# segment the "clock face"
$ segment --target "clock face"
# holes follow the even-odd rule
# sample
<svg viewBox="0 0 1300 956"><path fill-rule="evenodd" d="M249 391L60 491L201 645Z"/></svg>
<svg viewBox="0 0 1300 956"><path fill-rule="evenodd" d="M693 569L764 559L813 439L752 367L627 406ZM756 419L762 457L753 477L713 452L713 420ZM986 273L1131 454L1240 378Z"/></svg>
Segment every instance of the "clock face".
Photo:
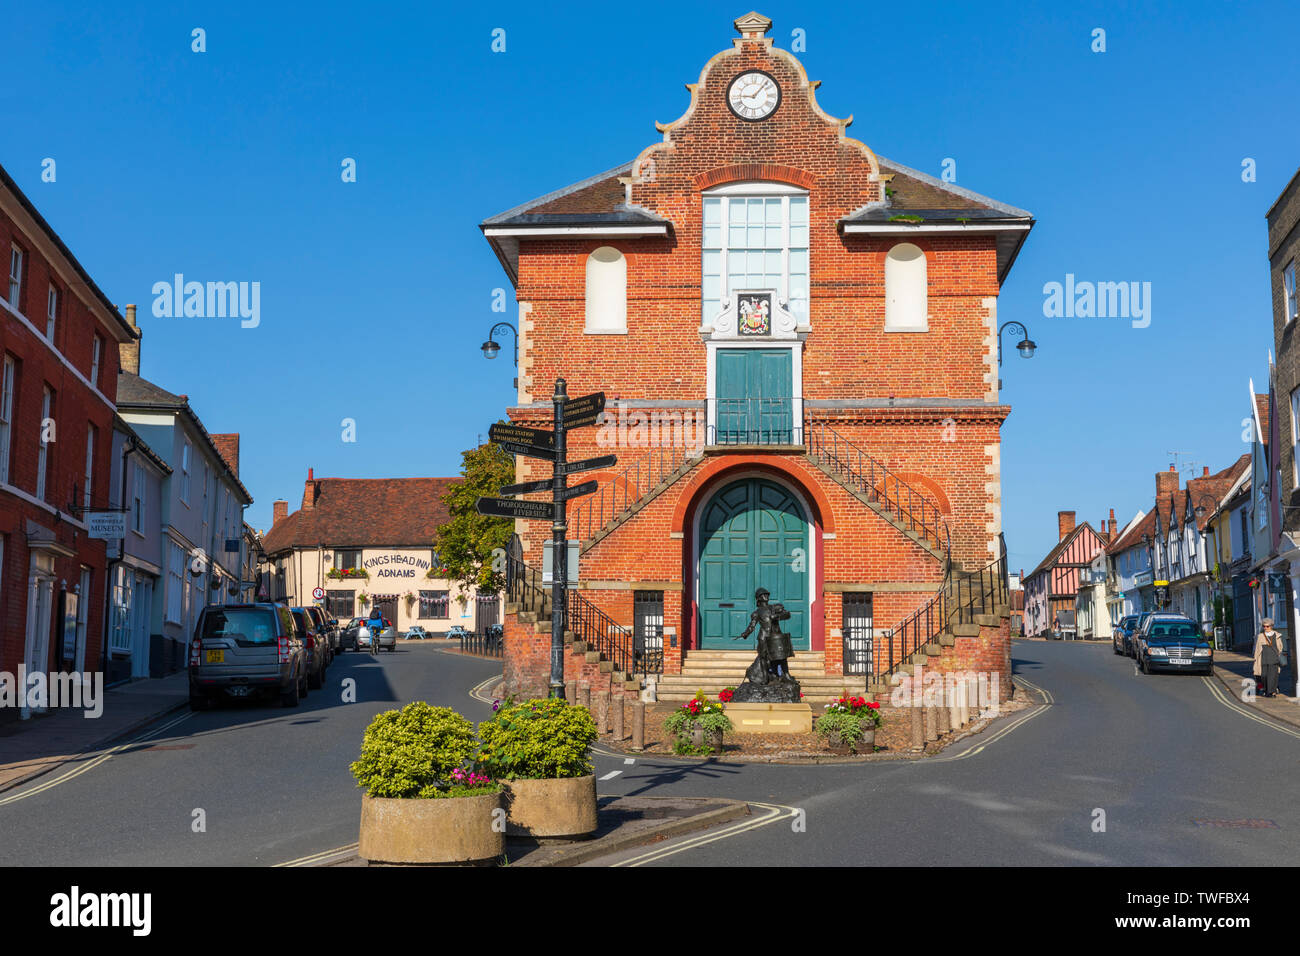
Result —
<svg viewBox="0 0 1300 956"><path fill-rule="evenodd" d="M781 97L780 89L773 77L763 71L750 71L737 76L729 86L727 97L728 104L733 113L743 120L752 121L761 120L771 115L779 105Z"/></svg>

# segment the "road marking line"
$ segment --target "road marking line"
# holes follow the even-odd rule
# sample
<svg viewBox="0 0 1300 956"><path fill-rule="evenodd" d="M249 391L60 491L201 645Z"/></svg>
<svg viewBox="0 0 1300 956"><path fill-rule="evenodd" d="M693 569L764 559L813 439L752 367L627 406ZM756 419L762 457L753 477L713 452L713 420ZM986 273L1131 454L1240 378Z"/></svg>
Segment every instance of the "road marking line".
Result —
<svg viewBox="0 0 1300 956"><path fill-rule="evenodd" d="M752 830L785 819L789 819L798 814L797 808L749 801L751 807L760 807L768 812L757 820L743 821L729 826L717 833L690 837L671 845L612 864L613 867L638 866L652 862Z"/></svg>
<svg viewBox="0 0 1300 956"><path fill-rule="evenodd" d="M631 765L635 764L635 758L625 758L624 762L626 766L627 765Z"/></svg>
<svg viewBox="0 0 1300 956"><path fill-rule="evenodd" d="M606 781L612 779L617 776L621 775L624 772L620 770L614 770L598 778L599 781Z"/></svg>
<svg viewBox="0 0 1300 956"><path fill-rule="evenodd" d="M1269 719L1251 711L1247 707L1236 702L1219 683L1217 677L1202 676L1202 681L1209 689L1212 695L1223 705L1249 719L1296 738L1300 739L1300 732L1286 727Z"/></svg>
<svg viewBox="0 0 1300 956"><path fill-rule="evenodd" d="M159 735L194 716L192 712L182 715L149 732L140 735L102 752L87 763L69 770L59 776L36 785L28 790L0 799L0 807L44 792L60 784L68 781L101 765L118 753L140 742Z"/></svg>
<svg viewBox="0 0 1300 956"><path fill-rule="evenodd" d="M1047 690L1034 684L1021 676L1017 675L1012 677L1013 683L1018 683L1022 686L1037 692L1041 695L1045 704L1050 704L1054 703L1054 696Z"/></svg>
<svg viewBox="0 0 1300 956"><path fill-rule="evenodd" d="M916 762L922 765L959 760L974 756L1012 731L1048 709L1047 704L1042 704L1018 718L978 745L960 754L949 756L928 758Z"/></svg>
<svg viewBox="0 0 1300 956"><path fill-rule="evenodd" d="M359 848L359 843L352 843L345 846L323 851L313 854L273 865L273 867L295 867L312 865L334 856L351 855Z"/></svg>

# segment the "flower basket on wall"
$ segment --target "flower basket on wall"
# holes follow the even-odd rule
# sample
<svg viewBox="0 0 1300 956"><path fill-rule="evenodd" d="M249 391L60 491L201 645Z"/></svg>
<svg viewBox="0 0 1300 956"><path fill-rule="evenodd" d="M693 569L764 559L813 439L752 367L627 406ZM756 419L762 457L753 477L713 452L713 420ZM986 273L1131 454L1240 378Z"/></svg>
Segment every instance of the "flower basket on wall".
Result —
<svg viewBox="0 0 1300 956"><path fill-rule="evenodd" d="M327 578L338 580L359 579L368 579L369 575L367 571L363 568L355 569L331 569L326 574Z"/></svg>

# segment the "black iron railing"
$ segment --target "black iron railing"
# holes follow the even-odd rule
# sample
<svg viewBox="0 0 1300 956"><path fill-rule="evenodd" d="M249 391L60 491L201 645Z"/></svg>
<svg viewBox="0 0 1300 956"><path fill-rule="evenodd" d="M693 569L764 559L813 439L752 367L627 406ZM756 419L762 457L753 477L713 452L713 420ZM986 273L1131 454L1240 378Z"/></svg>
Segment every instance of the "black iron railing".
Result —
<svg viewBox="0 0 1300 956"><path fill-rule="evenodd" d="M543 583L543 576L540 572L524 563L520 558L508 553L506 560L506 586L505 591L507 603L518 605L519 610L531 612L549 613L550 603L550 586Z"/></svg>
<svg viewBox="0 0 1300 956"><path fill-rule="evenodd" d="M460 649L461 653L480 656L500 658L503 654L503 640L502 633L498 627L481 633L477 632L464 634L460 638Z"/></svg>
<svg viewBox="0 0 1300 956"><path fill-rule="evenodd" d="M711 446L754 445L802 446L804 437L802 398L783 398L745 397L707 400L710 424L707 430L707 444Z"/></svg>
<svg viewBox="0 0 1300 956"><path fill-rule="evenodd" d="M900 478L887 467L835 431L824 421L810 420L805 430L808 443L808 453L817 457L838 477L864 494L903 527L920 536L936 549L942 546L941 512L929 498Z"/></svg>
<svg viewBox="0 0 1300 956"><path fill-rule="evenodd" d="M632 509L648 494L666 480L690 458L698 457L703 449L684 443L651 448L613 476L601 482L596 492L569 505L568 520L571 535L581 540L588 540L616 518Z"/></svg>
<svg viewBox="0 0 1300 956"><path fill-rule="evenodd" d="M662 647L653 647L653 643L636 639L633 628L618 624L604 612L589 601L578 591L570 589L567 593L568 603L568 627L576 640L586 643L589 648L599 651L603 658L612 662L615 669L626 674L642 674L661 673L663 668Z"/></svg>

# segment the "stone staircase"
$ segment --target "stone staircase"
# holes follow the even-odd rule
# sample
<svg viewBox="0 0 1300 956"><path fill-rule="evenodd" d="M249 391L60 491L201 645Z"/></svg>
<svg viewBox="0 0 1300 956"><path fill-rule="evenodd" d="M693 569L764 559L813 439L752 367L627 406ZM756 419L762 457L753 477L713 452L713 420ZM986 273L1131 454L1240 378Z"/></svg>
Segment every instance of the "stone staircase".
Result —
<svg viewBox="0 0 1300 956"><path fill-rule="evenodd" d="M743 682L745 671L755 658L753 649L740 650L692 650L686 652L682 674L657 676L657 699L661 701L682 702L689 700L701 689L712 698L726 686L738 686ZM866 695L866 685L864 676L830 675L825 674L825 656L823 652L797 651L790 663L791 674L801 683L805 702L816 704L830 702L846 691L853 694Z"/></svg>

